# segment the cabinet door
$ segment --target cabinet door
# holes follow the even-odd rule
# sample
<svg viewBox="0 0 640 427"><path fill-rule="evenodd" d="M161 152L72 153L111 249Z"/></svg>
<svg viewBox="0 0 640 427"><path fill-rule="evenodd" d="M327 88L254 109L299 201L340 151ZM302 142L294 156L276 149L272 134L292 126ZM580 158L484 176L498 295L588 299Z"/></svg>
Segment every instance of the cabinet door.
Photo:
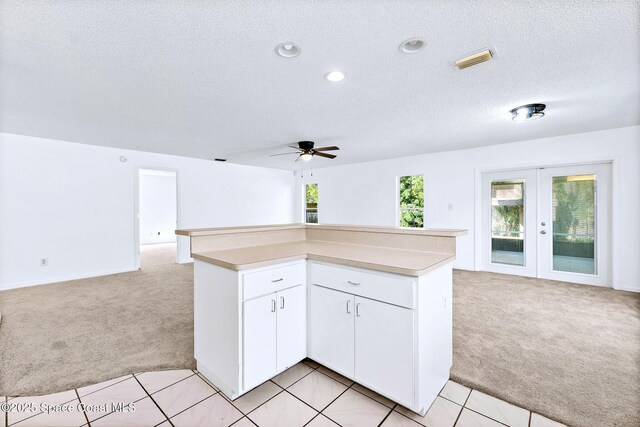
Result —
<svg viewBox="0 0 640 427"><path fill-rule="evenodd" d="M349 294L317 286L311 286L309 297L309 332L310 336L309 349L309 357L320 363L349 377L354 377L354 297Z"/></svg>
<svg viewBox="0 0 640 427"><path fill-rule="evenodd" d="M271 378L276 372L276 293L243 302L243 389L247 390Z"/></svg>
<svg viewBox="0 0 640 427"><path fill-rule="evenodd" d="M408 406L413 406L414 400L414 377L413 373L414 349L413 343L414 319L414 311L409 309L365 298L355 297L355 379L364 385L380 392L395 400Z"/></svg>
<svg viewBox="0 0 640 427"><path fill-rule="evenodd" d="M298 286L277 293L277 302L278 306L277 315L277 371L280 372L297 363L306 357L307 350L306 315L306 286Z"/></svg>

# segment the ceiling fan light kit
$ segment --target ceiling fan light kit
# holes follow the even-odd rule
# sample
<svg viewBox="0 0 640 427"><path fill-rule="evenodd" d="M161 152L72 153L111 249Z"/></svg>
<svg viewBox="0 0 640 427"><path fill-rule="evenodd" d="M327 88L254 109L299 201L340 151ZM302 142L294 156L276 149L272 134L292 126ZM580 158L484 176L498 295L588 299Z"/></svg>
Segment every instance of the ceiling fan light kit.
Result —
<svg viewBox="0 0 640 427"><path fill-rule="evenodd" d="M299 141L296 146L290 146L288 147L298 150L295 152L283 153L270 155L271 157L283 155L298 154L296 161L301 160L307 162L311 160L314 156L324 157L330 159L337 157L336 155L325 153L325 151L332 151L339 150L339 147L335 146L322 147L318 148L314 148L315 144L313 141Z"/></svg>

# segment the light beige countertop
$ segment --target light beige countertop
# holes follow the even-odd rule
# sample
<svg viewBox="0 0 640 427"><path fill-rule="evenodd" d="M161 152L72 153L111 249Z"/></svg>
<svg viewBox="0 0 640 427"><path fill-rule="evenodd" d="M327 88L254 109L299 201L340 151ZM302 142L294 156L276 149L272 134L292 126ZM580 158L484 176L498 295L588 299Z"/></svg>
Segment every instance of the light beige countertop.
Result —
<svg viewBox="0 0 640 427"><path fill-rule="evenodd" d="M290 224L283 224L243 226L189 229L176 230L175 234L186 236L201 236L227 234L250 233L262 232L280 230L293 230L297 229L322 230L348 231L380 233L410 235L455 237L467 234L467 230L463 229L430 229L408 228L380 226L365 226L333 224L311 224L294 223Z"/></svg>
<svg viewBox="0 0 640 427"><path fill-rule="evenodd" d="M302 259L310 259L411 276L419 276L447 262L454 260L455 256L451 254L363 245L359 245L324 241L302 240L282 243L196 253L192 253L193 258L234 270L242 270Z"/></svg>

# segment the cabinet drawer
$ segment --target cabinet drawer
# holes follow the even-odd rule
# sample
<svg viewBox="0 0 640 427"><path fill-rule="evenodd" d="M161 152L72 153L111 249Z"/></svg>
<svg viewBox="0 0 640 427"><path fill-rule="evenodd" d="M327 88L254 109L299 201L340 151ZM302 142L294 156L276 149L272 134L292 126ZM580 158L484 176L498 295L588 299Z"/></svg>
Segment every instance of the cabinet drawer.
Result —
<svg viewBox="0 0 640 427"><path fill-rule="evenodd" d="M309 266L309 275L310 283L321 286L334 289L369 298L409 308L414 308L414 280L411 278L388 274L371 272L353 268L342 267L311 262Z"/></svg>
<svg viewBox="0 0 640 427"><path fill-rule="evenodd" d="M275 267L258 271L245 273L243 275L243 299L248 299L278 291L279 290L306 283L306 263L303 261L298 263Z"/></svg>

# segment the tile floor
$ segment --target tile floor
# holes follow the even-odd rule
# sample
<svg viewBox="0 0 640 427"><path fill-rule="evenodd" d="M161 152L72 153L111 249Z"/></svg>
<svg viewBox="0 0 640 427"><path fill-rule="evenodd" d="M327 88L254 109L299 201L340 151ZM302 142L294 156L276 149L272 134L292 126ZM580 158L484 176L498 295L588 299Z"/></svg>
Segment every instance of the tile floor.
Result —
<svg viewBox="0 0 640 427"><path fill-rule="evenodd" d="M152 372L130 375L71 391L36 397L0 398L5 405L1 409L9 409L9 413L1 413L0 427L106 426L116 427L135 426L215 427L222 426L246 427L250 426L319 427L352 426L415 427L497 427L506 425L516 427L561 427L562 425L544 417L451 381L447 383L424 418L310 360L306 360L231 402L195 371L179 370Z"/></svg>

